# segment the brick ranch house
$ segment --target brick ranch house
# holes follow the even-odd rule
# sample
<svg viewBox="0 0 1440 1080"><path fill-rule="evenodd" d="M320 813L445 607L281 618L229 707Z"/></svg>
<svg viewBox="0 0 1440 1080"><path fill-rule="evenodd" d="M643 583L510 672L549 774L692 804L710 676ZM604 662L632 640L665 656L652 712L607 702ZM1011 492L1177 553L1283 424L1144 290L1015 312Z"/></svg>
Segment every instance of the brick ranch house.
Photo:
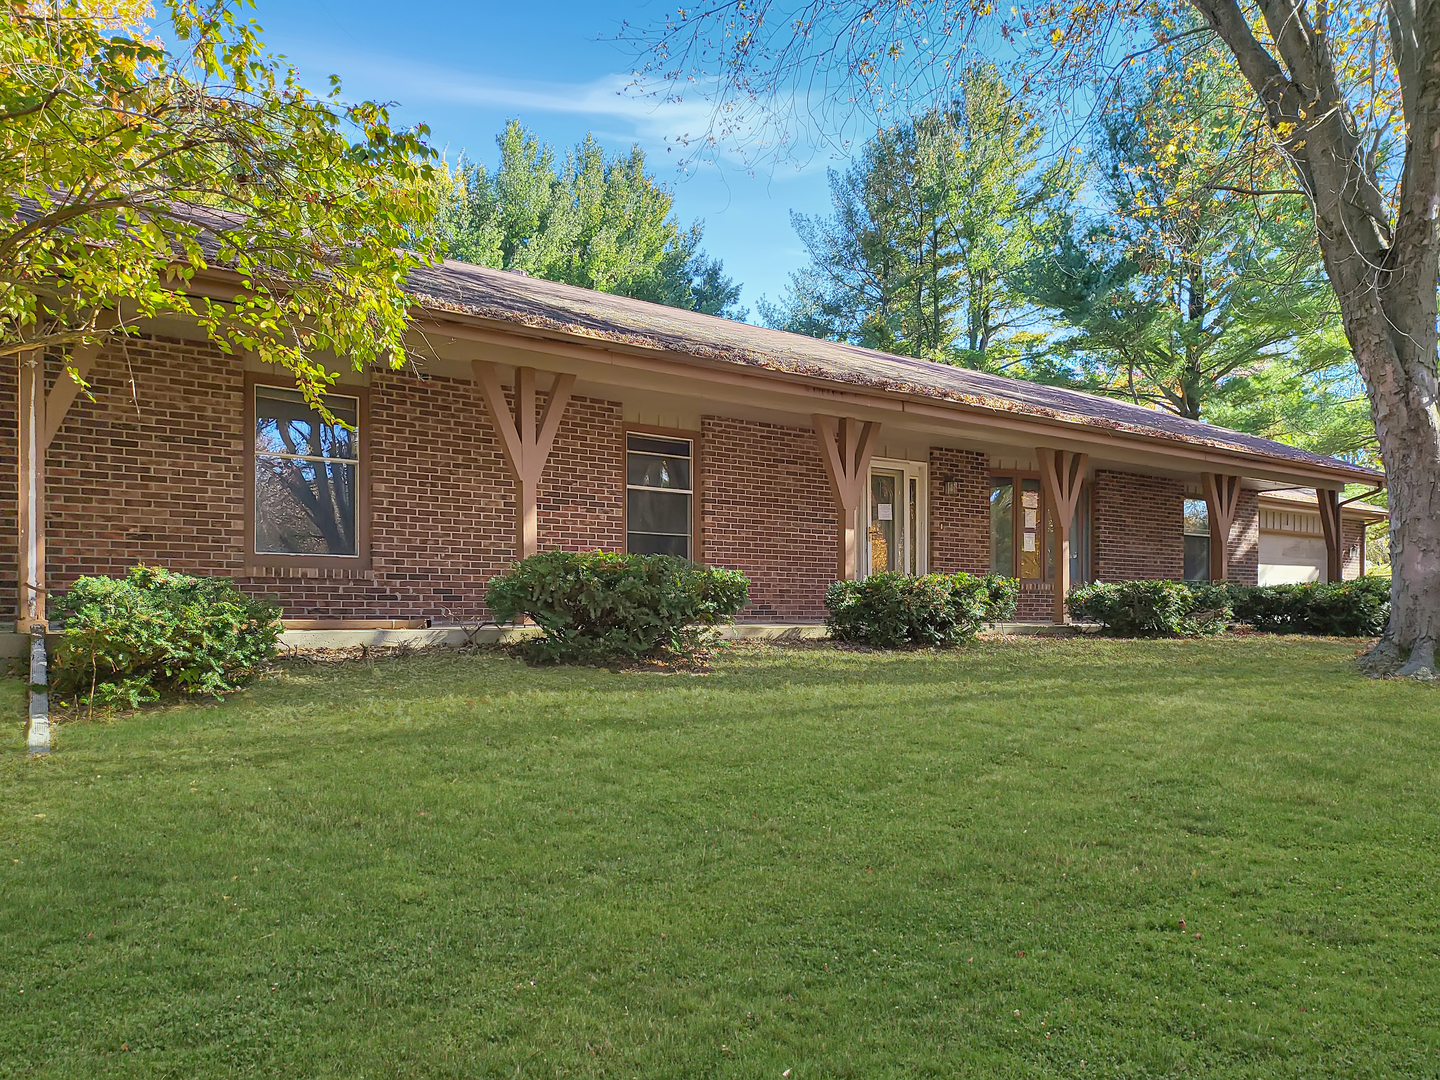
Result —
<svg viewBox="0 0 1440 1080"><path fill-rule="evenodd" d="M483 620L485 582L522 554L545 548L668 551L750 575L752 621L819 621L829 581L879 570L1001 572L1022 580L1021 619L1062 620L1066 585L1081 580L1220 578L1255 583L1262 560L1261 500L1303 496L1324 556L1315 576L1337 579L1362 572L1365 513L1341 499L1345 483L1383 484L1381 474L1324 456L1119 401L799 336L450 261L412 276L414 365L403 371L345 372L329 403L355 430L327 425L302 403L283 372L220 351L193 326L171 318L142 325L142 334L73 356L93 392L81 395L56 358L23 358L3 399L19 405L3 417L17 485L0 494L17 524L0 531L0 565L21 631L43 615L35 600L87 574L119 575L138 561L236 579L245 590L278 597L287 619L318 625L381 626Z"/></svg>

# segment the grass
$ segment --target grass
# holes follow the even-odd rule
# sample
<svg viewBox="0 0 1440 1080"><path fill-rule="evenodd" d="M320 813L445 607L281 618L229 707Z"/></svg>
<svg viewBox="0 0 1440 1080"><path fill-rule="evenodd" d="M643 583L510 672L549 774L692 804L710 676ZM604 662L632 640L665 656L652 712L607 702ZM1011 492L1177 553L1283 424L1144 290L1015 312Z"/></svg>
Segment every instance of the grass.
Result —
<svg viewBox="0 0 1440 1080"><path fill-rule="evenodd" d="M737 649L705 676L532 669L493 653L286 669L228 701L61 727L48 760L22 756L21 685L7 682L0 779L0 1076L613 1077L1148 1077L1423 1077L1440 1075L1440 697L1433 687L1357 678L1345 642L1251 638L1201 642L1021 641L985 643L950 654L869 654L820 649Z"/></svg>

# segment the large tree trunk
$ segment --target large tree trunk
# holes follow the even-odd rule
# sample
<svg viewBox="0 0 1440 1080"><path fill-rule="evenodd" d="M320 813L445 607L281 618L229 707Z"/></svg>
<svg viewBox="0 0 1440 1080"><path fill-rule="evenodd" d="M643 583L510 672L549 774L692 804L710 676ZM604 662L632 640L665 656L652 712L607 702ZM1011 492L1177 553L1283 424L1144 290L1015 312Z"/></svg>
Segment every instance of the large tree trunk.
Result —
<svg viewBox="0 0 1440 1080"><path fill-rule="evenodd" d="M1279 58L1257 40L1236 0L1191 0L1235 56L1243 74L1264 105L1272 128L1312 203L1322 254L1341 308L1345 328L1368 392L1390 494L1392 566L1392 614L1386 633L1370 656L1408 675L1435 675L1435 649L1440 640L1440 415L1437 411L1437 289L1440 285L1440 0L1388 0L1389 29L1400 79L1408 135L1398 215L1392 225L1377 178L1346 113L1324 26L1312 25L1307 8L1297 0L1257 0Z"/></svg>

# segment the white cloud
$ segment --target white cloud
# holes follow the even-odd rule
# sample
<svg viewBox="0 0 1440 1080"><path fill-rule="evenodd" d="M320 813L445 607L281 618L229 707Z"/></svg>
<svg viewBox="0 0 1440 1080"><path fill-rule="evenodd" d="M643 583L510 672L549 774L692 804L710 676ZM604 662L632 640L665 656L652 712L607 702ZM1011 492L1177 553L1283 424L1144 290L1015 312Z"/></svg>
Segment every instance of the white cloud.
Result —
<svg viewBox="0 0 1440 1080"><path fill-rule="evenodd" d="M388 56L291 50L291 57L302 69L340 73L349 94L399 102L408 111L433 106L486 108L515 115L536 112L583 117L602 122L607 133L638 141L648 149L671 148L683 156L696 149L712 126L713 106L698 84L678 102L637 83L632 76L614 72L586 82L568 83L553 81L484 78L464 71ZM774 181L832 163L829 153L800 152L771 174ZM742 149L746 140L732 132L710 152L733 166L742 166L755 157L754 148ZM802 135L808 126L797 116L793 128Z"/></svg>

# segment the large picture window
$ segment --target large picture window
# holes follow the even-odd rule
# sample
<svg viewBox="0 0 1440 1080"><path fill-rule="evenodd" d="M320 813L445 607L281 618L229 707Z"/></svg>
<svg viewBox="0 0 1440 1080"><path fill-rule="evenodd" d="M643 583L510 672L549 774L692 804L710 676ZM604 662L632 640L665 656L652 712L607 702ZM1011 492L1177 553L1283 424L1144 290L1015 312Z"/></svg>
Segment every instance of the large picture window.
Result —
<svg viewBox="0 0 1440 1080"><path fill-rule="evenodd" d="M1188 581L1205 581L1210 579L1210 534L1207 502L1202 499L1185 499L1184 504L1184 578Z"/></svg>
<svg viewBox="0 0 1440 1080"><path fill-rule="evenodd" d="M693 558L694 444L692 440L630 433L626 441L626 540L628 552L640 554L669 554L688 559Z"/></svg>
<svg viewBox="0 0 1440 1080"><path fill-rule="evenodd" d="M255 386L254 500L254 541L255 553L306 556L353 557L358 556L359 410L358 398L335 394L327 395L326 404L338 423L329 422L307 404L298 390L261 385Z"/></svg>

